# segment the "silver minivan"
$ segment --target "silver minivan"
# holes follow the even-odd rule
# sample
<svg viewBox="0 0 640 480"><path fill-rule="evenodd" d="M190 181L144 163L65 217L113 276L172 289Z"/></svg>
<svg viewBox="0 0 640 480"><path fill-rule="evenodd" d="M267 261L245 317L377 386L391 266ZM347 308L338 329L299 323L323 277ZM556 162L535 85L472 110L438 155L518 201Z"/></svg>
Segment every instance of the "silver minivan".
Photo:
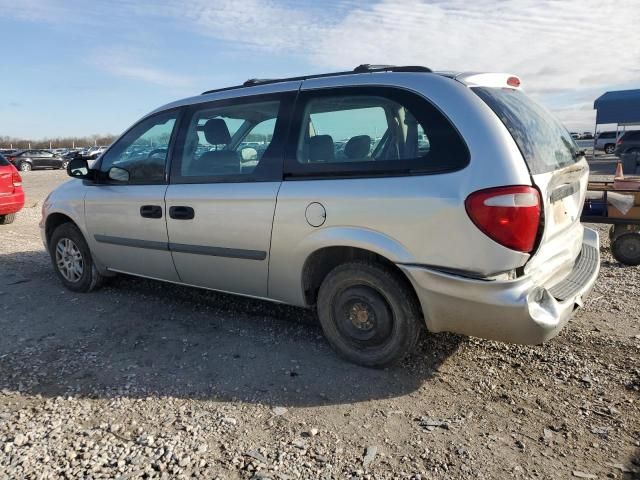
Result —
<svg viewBox="0 0 640 480"><path fill-rule="evenodd" d="M376 67L363 65L353 71L278 80L251 80L240 86L208 92L161 107L138 122L113 143L91 170L83 159L72 161L67 171L74 179L54 190L43 204L42 237L61 282L72 291L89 292L107 276L123 273L316 309L327 339L340 355L363 366L383 367L397 362L414 348L424 326L430 332L452 332L515 343L538 344L556 335L590 291L599 271L599 242L597 234L579 223L590 169L565 127L521 91L519 79L513 75L434 72L424 67Z"/></svg>

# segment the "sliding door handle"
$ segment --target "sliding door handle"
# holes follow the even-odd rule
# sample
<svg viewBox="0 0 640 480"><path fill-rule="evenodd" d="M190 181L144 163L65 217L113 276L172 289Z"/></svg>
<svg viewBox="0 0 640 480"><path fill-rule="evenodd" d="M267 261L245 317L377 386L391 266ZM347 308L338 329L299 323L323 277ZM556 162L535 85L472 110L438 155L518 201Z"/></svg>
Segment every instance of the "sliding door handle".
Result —
<svg viewBox="0 0 640 480"><path fill-rule="evenodd" d="M189 220L193 219L195 215L195 211L192 207L184 206L172 206L169 210L169 214L170 218L178 220Z"/></svg>

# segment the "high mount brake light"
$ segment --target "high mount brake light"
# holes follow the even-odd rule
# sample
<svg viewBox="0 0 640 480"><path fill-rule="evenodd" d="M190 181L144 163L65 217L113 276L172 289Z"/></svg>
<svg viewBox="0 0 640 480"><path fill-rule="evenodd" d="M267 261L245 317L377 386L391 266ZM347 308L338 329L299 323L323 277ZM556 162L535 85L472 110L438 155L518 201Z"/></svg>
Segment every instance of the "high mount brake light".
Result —
<svg viewBox="0 0 640 480"><path fill-rule="evenodd" d="M514 76L512 76L507 79L507 85L512 87L516 87L516 88L520 86L521 82L519 78Z"/></svg>
<svg viewBox="0 0 640 480"><path fill-rule="evenodd" d="M528 186L506 186L477 191L469 196L465 202L467 213L475 225L484 233L499 244L511 249L527 253L533 250L540 223L541 207L540 195L535 188Z"/></svg>

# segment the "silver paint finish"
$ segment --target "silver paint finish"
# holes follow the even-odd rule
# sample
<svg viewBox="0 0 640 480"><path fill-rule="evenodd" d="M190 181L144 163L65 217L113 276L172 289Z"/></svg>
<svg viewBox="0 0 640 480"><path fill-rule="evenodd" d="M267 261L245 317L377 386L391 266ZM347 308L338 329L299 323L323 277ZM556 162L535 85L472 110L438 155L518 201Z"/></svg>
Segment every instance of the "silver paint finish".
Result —
<svg viewBox="0 0 640 480"><path fill-rule="evenodd" d="M247 252L265 252L264 259L252 258L235 258L224 256L203 255L181 251L172 251L173 260L182 282L208 288L261 297L267 296L269 259L266 254L270 249L272 221L280 182L253 182L247 183L191 184L173 184L168 187L166 198L166 209L175 206L189 206L195 209L194 220L176 220L167 218L169 240L171 244L183 244L228 249L242 250Z"/></svg>
<svg viewBox="0 0 640 480"><path fill-rule="evenodd" d="M550 280L540 271L513 280L495 281L474 280L445 274L424 268L401 266L416 289L423 311L428 329L433 332L447 331L489 339L525 344L539 344L555 336L568 321L576 307L581 306L595 283L599 269L594 270L574 297L563 302L558 302L547 291L563 277ZM585 227L582 241L598 250L599 246L598 233Z"/></svg>
<svg viewBox="0 0 640 480"><path fill-rule="evenodd" d="M532 185L532 178L511 135L489 107L462 82L494 81L499 77L459 76L459 81L436 74L387 72L330 77L241 88L194 97L167 105L151 113L181 106L259 94L349 86L393 86L413 91L433 102L453 122L470 149L471 163L461 171L435 175L401 177L306 180L265 183L107 187L85 186L76 181L56 189L44 206L44 216L60 211L70 216L83 232L99 266L147 277L305 306L302 284L304 265L311 254L324 247L349 246L374 252L397 264L412 282L421 302L428 328L433 331L450 331L522 343L539 343L556 334L593 285L597 271L573 300L560 303L542 293L568 276L583 242L598 247L597 235L581 226L578 220L588 174L585 161L561 171L532 177L544 200L545 227L541 245L533 256L501 247L478 230L465 213L464 200L475 190L506 185ZM92 239L95 234L201 247L210 252L225 248L267 253L265 260L205 255L184 251L172 252L99 244ZM163 205L165 213L172 206L192 206L196 211L194 220L144 219L138 215L141 204ZM549 201L556 188L577 181L582 189L556 202ZM419 265L471 272L487 280L475 280L446 274ZM327 212L323 224L309 218L308 206L319 203ZM525 275L513 280L516 268L524 267ZM105 194L115 188L123 189L120 195ZM82 202L86 193L86 217Z"/></svg>
<svg viewBox="0 0 640 480"><path fill-rule="evenodd" d="M138 274L166 280L179 281L170 253L166 250L143 248L96 241L95 235L135 240L168 243L164 203L166 185L93 185L86 187L85 204L86 225L90 235L85 237L94 256L109 269ZM163 207L163 217L158 219L145 218L140 215L140 208L144 205L158 205Z"/></svg>

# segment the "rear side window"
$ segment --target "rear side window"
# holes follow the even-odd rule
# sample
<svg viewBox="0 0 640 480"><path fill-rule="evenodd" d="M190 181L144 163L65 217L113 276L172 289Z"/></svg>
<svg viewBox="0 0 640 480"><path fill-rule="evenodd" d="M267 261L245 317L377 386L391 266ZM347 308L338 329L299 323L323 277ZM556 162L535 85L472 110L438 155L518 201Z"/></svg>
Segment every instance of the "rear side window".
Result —
<svg viewBox="0 0 640 480"><path fill-rule="evenodd" d="M371 175L390 174L394 175L434 173L461 169L469 163L469 152L459 133L442 113L425 99L407 91L380 87L349 87L337 89L303 92L299 100L294 124L300 126L293 136L296 151L287 156L287 174L292 175Z"/></svg>
<svg viewBox="0 0 640 480"><path fill-rule="evenodd" d="M0 166L5 166L9 165L9 163L7 159L1 154L0 155Z"/></svg>
<svg viewBox="0 0 640 480"><path fill-rule="evenodd" d="M504 88L495 88L477 87L472 90L494 111L509 131L517 144L526 162L531 174L540 174L556 170L575 163L578 159L577 153L578 148L570 134L562 124L549 112L519 90Z"/></svg>

